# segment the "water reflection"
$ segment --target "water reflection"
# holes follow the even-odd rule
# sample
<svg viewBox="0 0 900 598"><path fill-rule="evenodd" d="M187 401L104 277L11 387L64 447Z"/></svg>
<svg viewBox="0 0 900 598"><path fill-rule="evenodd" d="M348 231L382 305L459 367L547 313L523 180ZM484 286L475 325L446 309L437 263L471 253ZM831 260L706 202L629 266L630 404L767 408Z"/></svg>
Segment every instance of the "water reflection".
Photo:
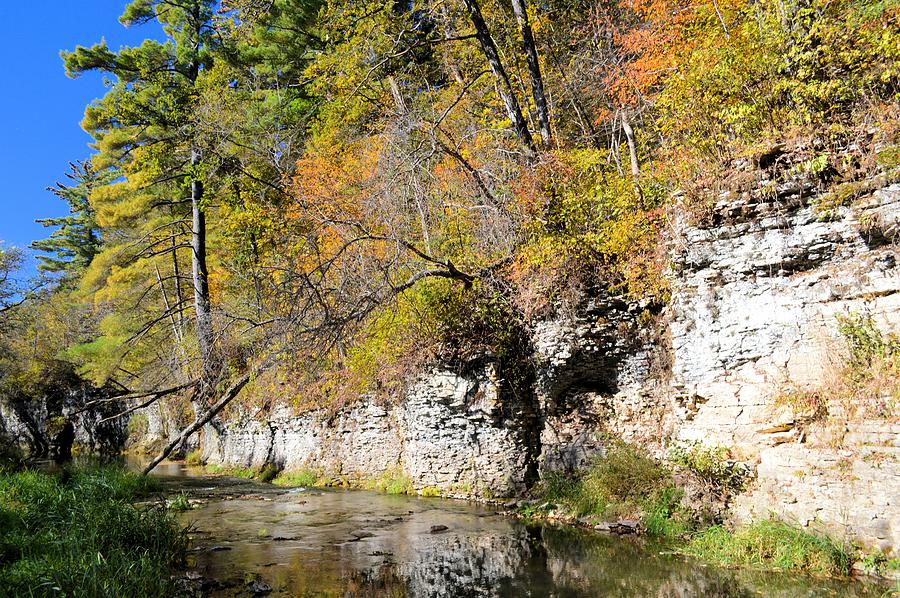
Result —
<svg viewBox="0 0 900 598"><path fill-rule="evenodd" d="M463 503L386 496L362 492L320 491L277 494L260 487L235 499L215 499L183 516L194 525L196 552L192 564L196 573L219 584L208 584L213 595L244 595L261 588L292 596L484 596L509 597L532 596L571 597L589 596L738 597L757 595L790 597L809 596L859 596L880 594L879 588L853 583L704 567L635 542L566 528L530 526L496 515L492 510ZM211 482L194 480L196 488Z"/></svg>

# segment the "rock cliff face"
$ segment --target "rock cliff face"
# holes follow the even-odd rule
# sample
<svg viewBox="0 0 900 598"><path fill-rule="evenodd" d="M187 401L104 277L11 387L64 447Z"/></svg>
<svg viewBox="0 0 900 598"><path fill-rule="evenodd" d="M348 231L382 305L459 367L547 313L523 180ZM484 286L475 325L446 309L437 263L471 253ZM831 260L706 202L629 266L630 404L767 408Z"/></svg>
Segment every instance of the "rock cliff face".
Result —
<svg viewBox="0 0 900 598"><path fill-rule="evenodd" d="M461 494L508 496L526 490L536 457L529 437L536 424L532 411L508 397L503 397L491 363L463 374L437 369L424 374L413 384L405 401L398 405L388 406L362 401L336 414L310 413L296 417L289 408L278 407L263 417L239 417L205 427L202 458L208 462L257 467L270 462L287 470L312 467L338 477L359 478L402 471L420 488L430 486Z"/></svg>
<svg viewBox="0 0 900 598"><path fill-rule="evenodd" d="M672 395L676 404L677 437L740 448L748 460L758 463L754 488L736 501L735 517L745 521L773 513L800 524L826 527L833 534L887 549L900 547L900 427L894 418L854 418L848 413L834 413L830 425L802 426L790 409L780 408L774 399L787 391L819 388L840 366L836 315L856 312L870 315L884 332L900 332L900 271L896 242L900 237L900 184L888 185L823 219L806 198L816 199L809 189L798 183L778 188L770 199L744 197L725 202L717 209L717 227L684 229L677 257L677 287L669 321L672 343Z"/></svg>
<svg viewBox="0 0 900 598"><path fill-rule="evenodd" d="M839 447L832 431L801 425L789 409L777 406L776 397L791 389L814 388L835 365L838 344L835 314L850 312L868 313L886 332L900 328L900 267L896 248L900 235L900 184L885 185L847 207L833 208L826 218L814 207L819 198L813 185L799 177L782 184L763 180L744 194L723 194L706 226L678 223L670 240L673 300L661 313L611 297L595 297L575 316L536 322L531 333L537 377L529 397L507 391L491 362L458 371L437 367L419 377L399 404L385 407L365 399L338 413L293 414L287 407L273 407L269 413L235 416L205 428L202 457L209 462L246 466L313 467L347 477L369 476L402 469L419 489L430 485L455 494L507 496L523 491L544 471L577 468L602 450L605 433L643 444L661 456L673 441L698 441L730 447L756 471L750 490L735 503L736 519L762 518L771 512L804 525L818 525L870 545L900 548L900 425L888 418L842 419Z"/></svg>
<svg viewBox="0 0 900 598"><path fill-rule="evenodd" d="M125 420L117 420L100 423L103 418L113 415L119 410L116 404L102 405L86 410L81 409L87 402L107 397L104 391L82 381L74 375L54 387L51 393L38 397L0 397L0 448L6 446L33 458L53 456L60 451L67 452L74 444L88 451L104 454L115 454L123 448L127 436Z"/></svg>

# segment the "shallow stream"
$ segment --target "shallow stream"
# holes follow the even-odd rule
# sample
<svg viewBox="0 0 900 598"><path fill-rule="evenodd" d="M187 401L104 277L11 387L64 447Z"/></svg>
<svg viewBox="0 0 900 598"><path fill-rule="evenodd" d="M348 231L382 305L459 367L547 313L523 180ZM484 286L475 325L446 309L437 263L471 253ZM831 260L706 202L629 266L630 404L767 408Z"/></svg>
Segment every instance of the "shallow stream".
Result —
<svg viewBox="0 0 900 598"><path fill-rule="evenodd" d="M553 526L528 524L499 514L492 508L460 501L385 495L362 491L303 489L288 490L231 478L204 476L175 463L162 465L157 473L170 496L183 493L196 504L180 518L192 526L193 545L188 576L209 595L364 596L418 597L523 596L707 597L780 596L880 596L885 588L865 583L710 567L670 553L640 539L613 537L590 531Z"/></svg>

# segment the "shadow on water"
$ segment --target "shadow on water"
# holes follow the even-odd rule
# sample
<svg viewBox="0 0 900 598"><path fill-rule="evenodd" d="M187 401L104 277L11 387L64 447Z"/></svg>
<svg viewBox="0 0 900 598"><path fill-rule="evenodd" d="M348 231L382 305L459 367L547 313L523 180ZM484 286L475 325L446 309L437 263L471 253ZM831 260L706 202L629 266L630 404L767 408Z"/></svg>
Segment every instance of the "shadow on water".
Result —
<svg viewBox="0 0 900 598"><path fill-rule="evenodd" d="M201 476L176 464L167 464L158 474L168 492L183 492L201 503L180 516L193 527L193 547L189 574L209 595L228 596L268 593L295 596L490 596L505 597L538 596L685 597L804 596L879 596L884 588L863 583L748 571L734 571L704 566L643 543L570 528L526 524L497 514L490 508L458 501L391 496L359 491L281 489L237 479Z"/></svg>

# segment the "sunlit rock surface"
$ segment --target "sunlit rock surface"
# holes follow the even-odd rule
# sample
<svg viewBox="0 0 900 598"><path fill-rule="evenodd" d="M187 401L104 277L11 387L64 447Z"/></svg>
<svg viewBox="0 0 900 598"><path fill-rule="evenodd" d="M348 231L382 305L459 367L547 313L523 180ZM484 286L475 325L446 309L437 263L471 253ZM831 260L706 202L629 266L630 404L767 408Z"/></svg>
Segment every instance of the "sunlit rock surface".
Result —
<svg viewBox="0 0 900 598"><path fill-rule="evenodd" d="M245 413L206 427L202 453L207 462L246 466L273 463L286 469L315 468L336 476L362 478L402 470L418 489L432 486L459 495L512 496L526 489L544 471L578 469L602 452L605 433L641 444L662 457L671 442L698 441L730 447L755 470L755 482L735 504L735 519L744 520L775 515L873 546L900 548L900 430L894 420L848 421L836 449L833 429L799 426L790 410L776 407L776 397L791 389L814 388L841 360L836 314L855 312L870 314L885 332L900 330L900 268L896 246L900 235L900 184L886 185L846 207L835 208L826 217L815 208L816 191L801 179L740 194L724 194L705 225L674 221L669 241L673 295L665 309L604 297L595 297L575 313L533 322L531 343L537 378L528 396L508 391L491 360L460 370L438 366L416 378L405 397L387 406L365 398L337 412L295 414L287 406L276 406L263 413Z"/></svg>

